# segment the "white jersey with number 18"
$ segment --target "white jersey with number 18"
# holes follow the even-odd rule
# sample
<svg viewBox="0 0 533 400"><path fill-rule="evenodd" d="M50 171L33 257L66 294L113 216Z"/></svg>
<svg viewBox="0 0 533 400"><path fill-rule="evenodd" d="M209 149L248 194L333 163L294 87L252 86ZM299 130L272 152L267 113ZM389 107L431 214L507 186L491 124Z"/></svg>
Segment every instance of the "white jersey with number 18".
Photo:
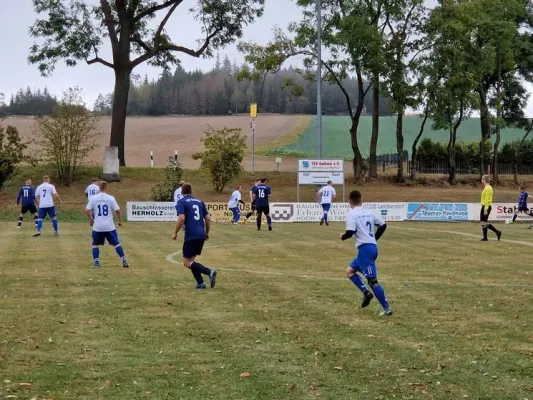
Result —
<svg viewBox="0 0 533 400"><path fill-rule="evenodd" d="M360 206L351 209L347 215L346 220L346 231L355 231L355 236L356 248L364 244L377 244L374 233L374 227L384 225L385 223L383 219L372 212Z"/></svg>
<svg viewBox="0 0 533 400"><path fill-rule="evenodd" d="M114 197L106 193L99 193L91 198L87 206L87 210L93 211L94 219L93 231L98 232L110 232L116 229L113 217L114 212L120 209Z"/></svg>

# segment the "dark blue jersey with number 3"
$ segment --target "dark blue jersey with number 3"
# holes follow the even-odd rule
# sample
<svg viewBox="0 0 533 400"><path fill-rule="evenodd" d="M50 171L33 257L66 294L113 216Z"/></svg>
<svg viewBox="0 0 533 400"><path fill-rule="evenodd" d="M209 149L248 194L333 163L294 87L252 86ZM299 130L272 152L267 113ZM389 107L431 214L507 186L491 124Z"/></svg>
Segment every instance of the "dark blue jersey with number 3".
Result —
<svg viewBox="0 0 533 400"><path fill-rule="evenodd" d="M261 184L263 183L260 184L255 186L255 188L253 192L255 196L256 206L259 207L268 206L269 204L269 200L268 196L272 193L270 187L266 184Z"/></svg>
<svg viewBox="0 0 533 400"><path fill-rule="evenodd" d="M185 229L185 241L201 239L205 239L205 219L209 214L205 205L202 201L192 196L188 195L178 201L176 205L177 214L186 216L184 225Z"/></svg>

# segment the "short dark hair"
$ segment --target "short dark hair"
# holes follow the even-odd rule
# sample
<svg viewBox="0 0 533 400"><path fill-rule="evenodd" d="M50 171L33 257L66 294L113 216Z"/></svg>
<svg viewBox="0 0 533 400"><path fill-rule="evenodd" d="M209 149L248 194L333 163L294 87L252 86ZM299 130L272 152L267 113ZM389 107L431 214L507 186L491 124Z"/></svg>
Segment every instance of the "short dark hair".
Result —
<svg viewBox="0 0 533 400"><path fill-rule="evenodd" d="M327 182L328 185L331 185L332 183L331 179L330 181L329 179Z"/></svg>
<svg viewBox="0 0 533 400"><path fill-rule="evenodd" d="M98 182L99 179L97 178L93 178L92 181L93 183Z"/></svg>
<svg viewBox="0 0 533 400"><path fill-rule="evenodd" d="M362 197L361 192L360 192L356 190L355 191L351 191L349 195L349 200L354 204L360 204L362 200Z"/></svg>
<svg viewBox="0 0 533 400"><path fill-rule="evenodd" d="M264 177L260 179L261 184L262 183L264 183L268 180Z"/></svg>
<svg viewBox="0 0 533 400"><path fill-rule="evenodd" d="M520 190L524 191L526 189L524 185L522 185L521 187L520 185Z"/></svg>
<svg viewBox="0 0 533 400"><path fill-rule="evenodd" d="M182 195L191 195L192 193L192 188L190 184L183 184L182 189Z"/></svg>

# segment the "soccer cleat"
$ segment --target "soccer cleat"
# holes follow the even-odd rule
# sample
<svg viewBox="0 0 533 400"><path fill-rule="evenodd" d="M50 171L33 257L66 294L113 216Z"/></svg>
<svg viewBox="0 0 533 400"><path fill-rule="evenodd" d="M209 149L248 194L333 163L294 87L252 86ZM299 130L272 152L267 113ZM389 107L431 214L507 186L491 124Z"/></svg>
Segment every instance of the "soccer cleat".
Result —
<svg viewBox="0 0 533 400"><path fill-rule="evenodd" d="M197 289L206 289L206 285L205 282L201 282L203 283L197 283L195 287Z"/></svg>
<svg viewBox="0 0 533 400"><path fill-rule="evenodd" d="M484 240L485 242L489 240L487 238L483 238L481 239L482 243Z"/></svg>
<svg viewBox="0 0 533 400"><path fill-rule="evenodd" d="M239 225L239 223L237 222L233 222L233 225Z"/></svg>
<svg viewBox="0 0 533 400"><path fill-rule="evenodd" d="M54 233L54 236L59 236L59 234L56 230Z"/></svg>
<svg viewBox="0 0 533 400"><path fill-rule="evenodd" d="M326 226L329 226L329 222L327 221L325 222Z"/></svg>
<svg viewBox="0 0 533 400"><path fill-rule="evenodd" d="M217 271L216 269L212 269L209 277L210 281L210 287L213 288L215 287L216 283L216 279Z"/></svg>
<svg viewBox="0 0 533 400"><path fill-rule="evenodd" d="M497 234L497 238L499 242L500 240L502 235L502 231L498 231Z"/></svg>
<svg viewBox="0 0 533 400"><path fill-rule="evenodd" d="M321 227L324 223L324 221L323 217L320 221L320 225Z"/></svg>
<svg viewBox="0 0 533 400"><path fill-rule="evenodd" d="M268 226L268 230L271 231L272 231L272 226Z"/></svg>
<svg viewBox="0 0 533 400"><path fill-rule="evenodd" d="M368 292L364 294L364 296L363 301L361 305L361 308L365 308L369 305L371 301L374 297L374 296L372 293Z"/></svg>
<svg viewBox="0 0 533 400"><path fill-rule="evenodd" d="M127 261L125 259L122 264L123 266L123 268L129 268L129 265Z"/></svg>
<svg viewBox="0 0 533 400"><path fill-rule="evenodd" d="M41 232L40 231L36 232L33 236L33 237L37 237L41 236Z"/></svg>
<svg viewBox="0 0 533 400"><path fill-rule="evenodd" d="M380 313L380 316L391 316L393 313L391 309L389 308Z"/></svg>
<svg viewBox="0 0 533 400"><path fill-rule="evenodd" d="M93 265L93 268L100 268L100 263L99 262L95 262Z"/></svg>

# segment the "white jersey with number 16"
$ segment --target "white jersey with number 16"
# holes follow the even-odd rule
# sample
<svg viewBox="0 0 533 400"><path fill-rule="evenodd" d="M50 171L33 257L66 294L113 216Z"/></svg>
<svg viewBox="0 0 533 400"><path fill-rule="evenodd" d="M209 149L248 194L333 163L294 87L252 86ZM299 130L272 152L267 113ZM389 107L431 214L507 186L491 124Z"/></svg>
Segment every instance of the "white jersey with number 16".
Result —
<svg viewBox="0 0 533 400"><path fill-rule="evenodd" d="M99 193L91 198L86 208L94 213L94 221L93 230L96 232L110 232L116 229L113 217L114 212L120 209L114 197L105 193Z"/></svg>
<svg viewBox="0 0 533 400"><path fill-rule="evenodd" d="M355 207L348 212L346 219L346 231L355 231L356 248L364 244L377 244L374 233L374 227L384 225L385 223L383 219L372 212L360 206L359 207Z"/></svg>

